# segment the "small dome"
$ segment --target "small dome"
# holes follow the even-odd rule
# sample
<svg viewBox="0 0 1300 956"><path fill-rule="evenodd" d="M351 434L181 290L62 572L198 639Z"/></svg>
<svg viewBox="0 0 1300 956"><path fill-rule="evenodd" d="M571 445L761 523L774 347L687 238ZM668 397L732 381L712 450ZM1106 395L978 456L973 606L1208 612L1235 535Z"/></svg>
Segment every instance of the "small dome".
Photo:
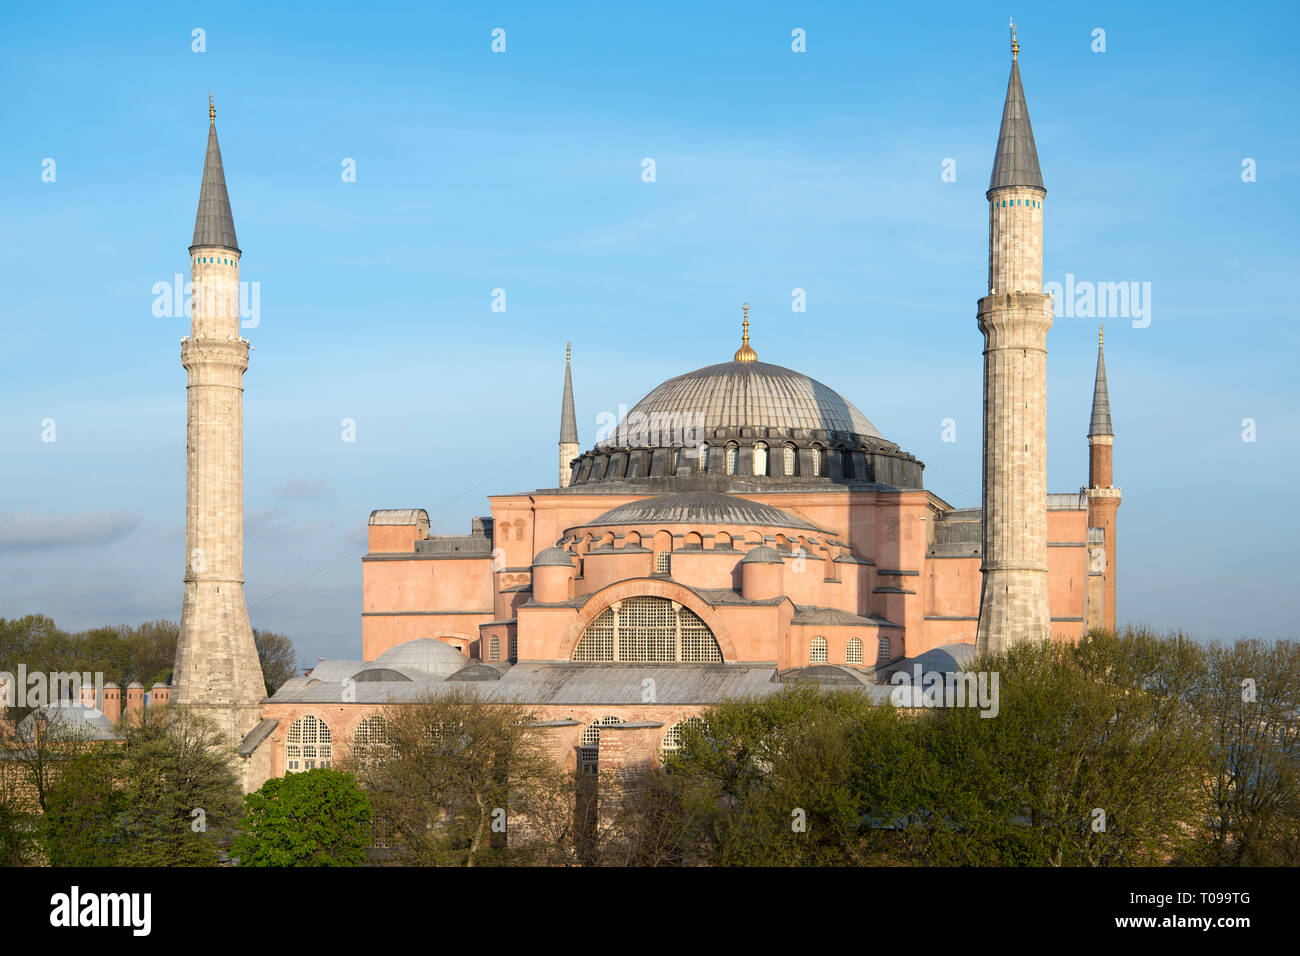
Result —
<svg viewBox="0 0 1300 956"><path fill-rule="evenodd" d="M653 498L627 502L577 527L620 525L689 524L703 525L711 524L753 527L774 527L818 531L822 530L805 520L769 505L715 492L691 492L658 496Z"/></svg>
<svg viewBox="0 0 1300 956"><path fill-rule="evenodd" d="M421 638L397 645L380 655L372 664L399 670L415 669L429 674L444 675L451 674L465 666L470 661L465 655L450 645L434 638Z"/></svg>
<svg viewBox="0 0 1300 956"><path fill-rule="evenodd" d="M543 567L554 566L573 567L572 555L558 547L550 547L538 553L532 562L532 567Z"/></svg>
<svg viewBox="0 0 1300 956"><path fill-rule="evenodd" d="M741 564L784 564L780 553L774 548L764 545L752 549L741 559Z"/></svg>
<svg viewBox="0 0 1300 956"><path fill-rule="evenodd" d="M138 681L131 681L127 686L127 690L134 689L144 689L143 684Z"/></svg>

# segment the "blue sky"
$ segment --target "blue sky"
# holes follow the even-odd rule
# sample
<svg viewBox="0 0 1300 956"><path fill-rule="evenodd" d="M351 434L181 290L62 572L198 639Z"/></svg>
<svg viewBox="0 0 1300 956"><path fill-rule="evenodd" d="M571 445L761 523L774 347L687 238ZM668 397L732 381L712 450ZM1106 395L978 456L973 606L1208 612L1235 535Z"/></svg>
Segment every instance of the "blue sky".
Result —
<svg viewBox="0 0 1300 956"><path fill-rule="evenodd" d="M565 340L572 340L580 433L590 443L598 414L632 404L664 378L729 358L737 343L741 301L753 303L753 342L761 359L797 369L834 386L926 465L926 486L955 505L978 505L981 348L974 307L987 282L987 184L1009 65L1006 5L676 4L467 5L463 13L387 3L227 4L6 5L0 16L0 189L4 339L0 369L0 617L42 611L69 629L179 615L183 569L185 374L178 359L184 320L154 317L152 286L186 270L212 90L246 281L261 283L261 313L246 385L246 591L254 626L289 633L305 661L360 652L360 564L367 513L375 507L427 507L436 531L463 533L489 495L552 485ZM1293 481L1300 429L1295 290L1298 178L1296 6L1259 3L1244 15L1206 4L1046 4L1016 8L1023 75L1046 186L1045 279L1151 283L1150 325L1108 319L1106 341L1120 486L1120 618L1207 638L1296 636ZM1060 317L1049 335L1049 488L1069 492L1084 484L1097 319ZM807 312L791 312L791 289L806 289ZM357 442L340 441L341 419L357 421ZM493 288L506 289L507 312L490 311ZM506 30L506 53L491 52L492 29ZM806 30L806 53L791 52L792 29ZM957 442L941 441L943 419L955 419ZM656 160L656 182L640 179L645 157ZM205 30L206 53L192 52L194 28ZM1255 160L1256 182L1242 182L1243 159ZM343 160L356 161L356 182L342 182ZM55 182L41 181L44 159L55 160ZM44 419L55 420L56 442L42 441ZM955 160L956 181L941 181L944 160Z"/></svg>

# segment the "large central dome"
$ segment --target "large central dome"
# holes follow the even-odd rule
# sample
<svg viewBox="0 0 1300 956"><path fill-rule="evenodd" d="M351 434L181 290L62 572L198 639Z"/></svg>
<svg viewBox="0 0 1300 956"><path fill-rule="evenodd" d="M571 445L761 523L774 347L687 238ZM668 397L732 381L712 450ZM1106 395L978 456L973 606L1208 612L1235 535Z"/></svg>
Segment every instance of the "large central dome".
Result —
<svg viewBox="0 0 1300 956"><path fill-rule="evenodd" d="M733 359L669 379L650 391L596 446L568 462L569 478L564 493L620 493L660 495L677 492L741 494L763 491L804 491L836 484L882 488L921 488L921 463L884 437L859 409L830 387L797 371L760 361L749 342L747 313L743 341Z"/></svg>
<svg viewBox="0 0 1300 956"><path fill-rule="evenodd" d="M882 438L878 430L852 403L823 383L791 369L755 361L731 361L710 366L664 381L630 411L628 418L634 421L639 412L648 422L675 417L690 426L699 422L707 435L717 428L750 428L818 430L862 437Z"/></svg>

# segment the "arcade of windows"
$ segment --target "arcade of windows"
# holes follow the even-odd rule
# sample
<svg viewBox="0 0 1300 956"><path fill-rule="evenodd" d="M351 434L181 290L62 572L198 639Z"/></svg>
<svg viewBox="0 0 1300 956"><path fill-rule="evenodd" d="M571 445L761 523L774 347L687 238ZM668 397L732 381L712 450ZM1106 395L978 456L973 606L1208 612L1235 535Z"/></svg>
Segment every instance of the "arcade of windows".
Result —
<svg viewBox="0 0 1300 956"><path fill-rule="evenodd" d="M809 664L818 664L829 663L829 645L826 637L818 635L811 638L809 645ZM845 663L852 665L862 665L864 661L864 646L862 640L856 637L850 637L846 643L845 650ZM890 645L888 637L881 637L879 641L878 656L878 663L883 663L888 661L890 653Z"/></svg>
<svg viewBox="0 0 1300 956"><path fill-rule="evenodd" d="M703 662L721 663L723 659L718 643L710 630L692 611L667 599L653 596L637 596L622 600L604 609L585 629L574 651L572 659L577 662L614 662L647 663Z"/></svg>

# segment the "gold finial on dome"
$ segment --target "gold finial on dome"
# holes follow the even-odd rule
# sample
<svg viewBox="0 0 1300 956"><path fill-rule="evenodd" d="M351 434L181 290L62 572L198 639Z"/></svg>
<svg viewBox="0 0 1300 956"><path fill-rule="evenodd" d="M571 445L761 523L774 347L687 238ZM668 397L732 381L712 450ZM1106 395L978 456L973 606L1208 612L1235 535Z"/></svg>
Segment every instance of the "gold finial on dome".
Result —
<svg viewBox="0 0 1300 956"><path fill-rule="evenodd" d="M1018 59L1019 46L1016 35L1013 18L1010 22L1012 51L1013 55L1013 62Z"/></svg>
<svg viewBox="0 0 1300 956"><path fill-rule="evenodd" d="M749 303L744 303L742 307L744 311L742 347L735 352L733 362L752 363L757 361L756 353L749 343L749 327L748 312L750 308Z"/></svg>
<svg viewBox="0 0 1300 956"><path fill-rule="evenodd" d="M215 124L215 110L213 94L210 91L209 98L209 109L210 123Z"/></svg>

